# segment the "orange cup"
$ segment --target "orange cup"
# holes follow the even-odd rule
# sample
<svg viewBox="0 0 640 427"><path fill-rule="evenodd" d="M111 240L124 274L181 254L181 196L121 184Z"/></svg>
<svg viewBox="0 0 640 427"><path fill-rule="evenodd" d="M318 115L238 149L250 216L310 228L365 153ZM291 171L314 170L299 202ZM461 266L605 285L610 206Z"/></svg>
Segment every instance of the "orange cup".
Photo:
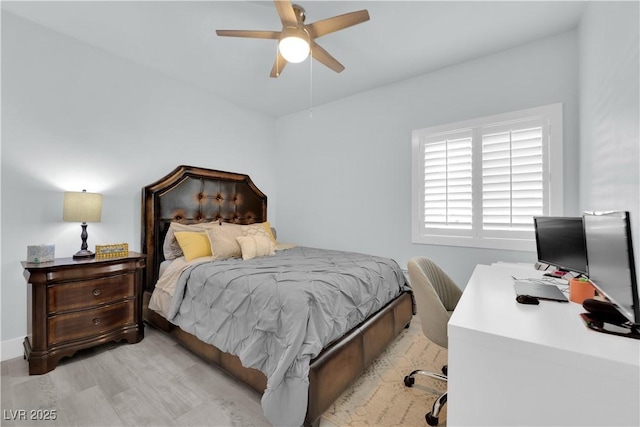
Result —
<svg viewBox="0 0 640 427"><path fill-rule="evenodd" d="M596 291L594 287L588 280L584 279L572 278L569 283L569 297L570 301L580 304L582 304L585 299L594 298L596 295Z"/></svg>

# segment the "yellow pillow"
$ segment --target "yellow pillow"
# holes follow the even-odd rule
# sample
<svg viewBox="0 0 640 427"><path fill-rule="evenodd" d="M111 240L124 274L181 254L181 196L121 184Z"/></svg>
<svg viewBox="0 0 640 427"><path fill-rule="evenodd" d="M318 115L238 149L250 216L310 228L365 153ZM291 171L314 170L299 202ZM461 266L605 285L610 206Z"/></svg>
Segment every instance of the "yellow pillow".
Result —
<svg viewBox="0 0 640 427"><path fill-rule="evenodd" d="M210 256L212 255L210 242L206 233L181 231L174 233L177 241L184 254L186 261L201 257Z"/></svg>
<svg viewBox="0 0 640 427"><path fill-rule="evenodd" d="M275 244L268 237L262 236L241 236L236 238L241 248L242 256L243 260L246 260L258 257L275 255Z"/></svg>
<svg viewBox="0 0 640 427"><path fill-rule="evenodd" d="M176 222L171 223L164 240L163 245L163 252L166 260L171 260L179 257L183 255L183 251L181 250L180 246L175 237L175 232L183 231L194 232L203 232L213 227L219 227L220 225L218 221L214 221L212 222L205 222L189 224L184 224ZM223 223L223 225L227 225L227 223Z"/></svg>

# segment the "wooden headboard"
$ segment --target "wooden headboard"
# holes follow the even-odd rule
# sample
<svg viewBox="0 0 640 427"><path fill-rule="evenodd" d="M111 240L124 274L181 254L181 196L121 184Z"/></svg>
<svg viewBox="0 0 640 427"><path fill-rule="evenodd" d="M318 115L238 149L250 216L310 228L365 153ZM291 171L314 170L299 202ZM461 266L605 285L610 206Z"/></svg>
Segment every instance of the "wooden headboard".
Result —
<svg viewBox="0 0 640 427"><path fill-rule="evenodd" d="M146 290L152 291L157 281L160 263L164 260L163 245L164 239L171 222L175 221L185 224L218 221L241 224L259 223L267 220L267 197L254 184L248 175L213 170L183 165L178 167L169 174L142 189L142 238L141 247L147 258L144 282Z"/></svg>

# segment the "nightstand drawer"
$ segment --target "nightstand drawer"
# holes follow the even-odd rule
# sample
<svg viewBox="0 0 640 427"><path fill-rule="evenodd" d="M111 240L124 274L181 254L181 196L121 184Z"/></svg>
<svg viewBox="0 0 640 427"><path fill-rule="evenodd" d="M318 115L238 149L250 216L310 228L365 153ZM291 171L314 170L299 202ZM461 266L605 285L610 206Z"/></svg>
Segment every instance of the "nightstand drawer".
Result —
<svg viewBox="0 0 640 427"><path fill-rule="evenodd" d="M135 300L127 300L118 303L90 310L79 311L51 317L48 321L48 345L58 344L62 342L70 341L95 336L121 327L126 325L135 323Z"/></svg>
<svg viewBox="0 0 640 427"><path fill-rule="evenodd" d="M135 296L134 284L135 280L134 274L124 274L105 278L77 282L73 282L62 285L52 286L48 288L48 313L59 313L65 311L91 307L117 300Z"/></svg>

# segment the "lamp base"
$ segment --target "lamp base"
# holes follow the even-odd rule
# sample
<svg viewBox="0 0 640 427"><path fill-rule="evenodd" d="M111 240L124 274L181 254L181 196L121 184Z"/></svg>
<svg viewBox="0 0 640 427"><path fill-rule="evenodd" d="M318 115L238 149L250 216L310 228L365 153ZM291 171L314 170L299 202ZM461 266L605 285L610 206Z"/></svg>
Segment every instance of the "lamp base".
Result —
<svg viewBox="0 0 640 427"><path fill-rule="evenodd" d="M73 255L73 259L84 259L91 258L95 257L95 254L89 250L83 249L77 252Z"/></svg>

